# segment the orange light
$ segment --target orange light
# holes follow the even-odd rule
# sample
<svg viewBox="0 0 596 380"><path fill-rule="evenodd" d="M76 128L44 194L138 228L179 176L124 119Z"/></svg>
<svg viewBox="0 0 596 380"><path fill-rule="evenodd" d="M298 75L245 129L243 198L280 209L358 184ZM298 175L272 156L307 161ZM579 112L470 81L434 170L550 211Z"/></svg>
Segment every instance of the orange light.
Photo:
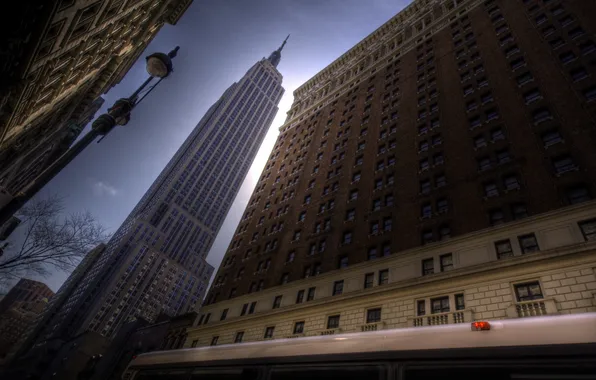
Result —
<svg viewBox="0 0 596 380"><path fill-rule="evenodd" d="M478 322L473 322L471 323L471 327L472 331L483 331L490 330L490 323L485 321L476 321Z"/></svg>

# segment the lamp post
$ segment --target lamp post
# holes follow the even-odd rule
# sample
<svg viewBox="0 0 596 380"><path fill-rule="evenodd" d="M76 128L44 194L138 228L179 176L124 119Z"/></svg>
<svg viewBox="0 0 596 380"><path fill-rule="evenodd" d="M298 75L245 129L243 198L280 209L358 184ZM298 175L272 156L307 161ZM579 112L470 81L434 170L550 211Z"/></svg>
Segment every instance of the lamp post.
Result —
<svg viewBox="0 0 596 380"><path fill-rule="evenodd" d="M86 134L66 152L50 165L0 209L0 227L12 217L15 213L92 142L101 135L99 142L117 125L126 125L130 119L130 113L163 79L170 75L173 70L172 60L177 54L179 47L177 47L167 54L163 53L155 53L146 57L146 67L149 77L128 97L117 100L107 112L99 116L92 124L92 129ZM153 81L157 81L139 98L141 92Z"/></svg>

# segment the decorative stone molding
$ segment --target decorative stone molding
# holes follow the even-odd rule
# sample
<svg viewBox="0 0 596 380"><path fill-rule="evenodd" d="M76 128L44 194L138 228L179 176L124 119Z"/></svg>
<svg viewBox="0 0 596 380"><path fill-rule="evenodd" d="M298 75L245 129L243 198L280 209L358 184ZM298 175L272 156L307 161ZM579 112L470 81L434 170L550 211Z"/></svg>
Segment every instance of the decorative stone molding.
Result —
<svg viewBox="0 0 596 380"><path fill-rule="evenodd" d="M553 315L558 313L556 302L554 299L543 299L541 300L536 300L513 303L510 307L507 308L506 312L507 318L519 318L535 316Z"/></svg>
<svg viewBox="0 0 596 380"><path fill-rule="evenodd" d="M474 313L472 309L466 309L464 310L460 310L453 312L438 313L429 315L412 318L408 318L408 327L416 327L436 325L456 324L461 323L468 323L474 320Z"/></svg>

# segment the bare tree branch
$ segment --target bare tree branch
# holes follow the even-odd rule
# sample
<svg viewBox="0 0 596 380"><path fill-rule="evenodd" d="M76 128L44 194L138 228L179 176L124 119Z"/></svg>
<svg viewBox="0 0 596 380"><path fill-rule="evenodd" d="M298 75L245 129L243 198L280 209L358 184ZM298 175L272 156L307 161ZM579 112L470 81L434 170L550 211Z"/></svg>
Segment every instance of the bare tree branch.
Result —
<svg viewBox="0 0 596 380"><path fill-rule="evenodd" d="M21 225L12 235L15 239L10 241L0 254L0 284L28 275L46 276L56 271L68 271L75 267L88 251L97 245L109 239L104 229L89 212L61 216L63 209L63 198L52 196L45 199L31 201L19 211L19 217L22 221Z"/></svg>

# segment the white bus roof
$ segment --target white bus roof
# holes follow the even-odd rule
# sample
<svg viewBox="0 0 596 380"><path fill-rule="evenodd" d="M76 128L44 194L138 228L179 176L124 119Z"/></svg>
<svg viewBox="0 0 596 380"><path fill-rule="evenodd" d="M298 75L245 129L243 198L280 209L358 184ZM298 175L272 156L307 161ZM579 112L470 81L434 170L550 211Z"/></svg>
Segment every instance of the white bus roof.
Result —
<svg viewBox="0 0 596 380"><path fill-rule="evenodd" d="M408 351L477 348L534 346L596 343L596 312L570 315L536 317L490 321L490 331L472 331L470 323L383 330L374 332L356 333L300 338L282 339L207 347L154 352L140 355L131 362L130 367L159 366L180 363L193 363L242 360L251 360L320 355L334 355L397 351Z"/></svg>

